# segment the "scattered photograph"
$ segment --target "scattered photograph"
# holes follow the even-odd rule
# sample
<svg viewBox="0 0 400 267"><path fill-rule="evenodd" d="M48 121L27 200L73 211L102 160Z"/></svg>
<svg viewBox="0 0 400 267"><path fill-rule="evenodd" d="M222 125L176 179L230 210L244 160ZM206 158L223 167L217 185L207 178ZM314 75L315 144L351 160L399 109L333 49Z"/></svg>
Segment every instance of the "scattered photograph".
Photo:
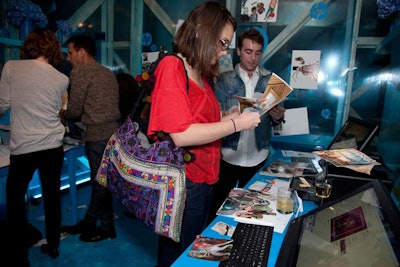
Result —
<svg viewBox="0 0 400 267"><path fill-rule="evenodd" d="M264 215L276 215L273 208L270 207L270 202L267 198L269 197L265 193L239 188L235 188L230 191L229 195L221 206L219 210L217 211L217 215L246 218L262 219Z"/></svg>
<svg viewBox="0 0 400 267"><path fill-rule="evenodd" d="M233 240L220 239L207 237L198 235L195 240L192 247L189 252L188 256L196 258L209 260L214 261L222 261L228 259L233 246Z"/></svg>
<svg viewBox="0 0 400 267"><path fill-rule="evenodd" d="M263 168L260 172L260 174L270 176L282 178L291 178L297 176L301 176L303 173L305 169L310 169L311 167L309 163L297 162L274 161L269 165Z"/></svg>
<svg viewBox="0 0 400 267"><path fill-rule="evenodd" d="M221 221L219 222L218 222L211 227L211 229L217 232L221 235L224 235L232 237L233 234L236 228L235 226L227 224L227 223Z"/></svg>

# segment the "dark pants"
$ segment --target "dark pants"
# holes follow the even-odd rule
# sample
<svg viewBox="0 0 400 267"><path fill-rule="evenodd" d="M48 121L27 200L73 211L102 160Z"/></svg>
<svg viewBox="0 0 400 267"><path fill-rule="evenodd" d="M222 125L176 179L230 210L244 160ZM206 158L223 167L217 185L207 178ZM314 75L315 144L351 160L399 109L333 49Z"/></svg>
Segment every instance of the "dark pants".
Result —
<svg viewBox="0 0 400 267"><path fill-rule="evenodd" d="M216 213L219 208L223 203L228 196L230 191L235 187L243 188L260 169L266 163L264 161L257 165L252 167L244 167L233 165L221 160L220 165L220 173L218 182L215 184L213 198L210 210L209 219L209 223L216 217Z"/></svg>
<svg viewBox="0 0 400 267"><path fill-rule="evenodd" d="M100 227L104 230L114 230L113 211L113 202L111 192L106 188L100 185L95 179L96 175L101 163L104 150L105 150L108 140L102 140L104 141L90 142L85 142L85 150L87 158L89 163L91 175L92 190L91 197L88 209L85 215L84 219L86 223L96 225L98 219L100 221Z"/></svg>
<svg viewBox="0 0 400 267"><path fill-rule="evenodd" d="M27 251L25 239L28 229L28 222L25 205L25 197L29 184L36 169L40 170L39 171L44 206L45 222L46 238L49 245L54 248L58 248L60 240L61 214L60 185L61 168L63 163L64 155L63 146L57 148L18 155L11 155L8 175L6 187L7 215L11 227L12 235L12 244L16 250L15 253L21 253L21 258Z"/></svg>
<svg viewBox="0 0 400 267"><path fill-rule="evenodd" d="M186 197L183 219L182 226L181 239L179 243L173 241L166 237L159 237L158 267L164 267L171 266L174 261L183 253L186 248L190 246L197 236L206 228L210 202L210 197L212 193L213 187L205 183L194 183L186 179L187 199Z"/></svg>

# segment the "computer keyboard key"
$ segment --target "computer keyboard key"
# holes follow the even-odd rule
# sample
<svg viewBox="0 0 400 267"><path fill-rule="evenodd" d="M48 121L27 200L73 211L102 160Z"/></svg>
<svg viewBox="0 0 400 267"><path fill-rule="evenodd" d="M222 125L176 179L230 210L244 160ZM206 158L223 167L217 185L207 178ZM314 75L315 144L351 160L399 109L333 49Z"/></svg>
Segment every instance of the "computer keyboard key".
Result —
<svg viewBox="0 0 400 267"><path fill-rule="evenodd" d="M228 260L221 261L219 265L221 267L262 267L267 266L268 258L272 240L273 231L273 227L269 226L258 225L252 224L238 223L232 238L234 240L233 247Z"/></svg>

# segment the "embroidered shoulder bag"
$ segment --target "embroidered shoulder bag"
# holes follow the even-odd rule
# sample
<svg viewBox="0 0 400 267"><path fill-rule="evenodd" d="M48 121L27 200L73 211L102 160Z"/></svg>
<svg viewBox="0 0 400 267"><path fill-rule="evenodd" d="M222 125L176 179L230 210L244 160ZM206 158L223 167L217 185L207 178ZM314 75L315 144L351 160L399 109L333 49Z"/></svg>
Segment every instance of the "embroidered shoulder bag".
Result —
<svg viewBox="0 0 400 267"><path fill-rule="evenodd" d="M110 138L103 155L103 159L96 178L100 184L108 188L117 199L139 220L146 224L151 230L160 235L168 237L177 242L180 240L181 228L186 193L185 188L185 171L183 149L175 145L166 133L163 138L159 138L151 145L140 137L139 125L129 117Z"/></svg>

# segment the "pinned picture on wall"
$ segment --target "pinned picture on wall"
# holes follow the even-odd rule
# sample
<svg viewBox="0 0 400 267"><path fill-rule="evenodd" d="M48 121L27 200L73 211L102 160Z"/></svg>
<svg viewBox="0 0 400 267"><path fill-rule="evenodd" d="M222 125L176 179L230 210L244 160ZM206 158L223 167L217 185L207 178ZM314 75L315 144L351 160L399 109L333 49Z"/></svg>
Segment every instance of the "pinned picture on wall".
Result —
<svg viewBox="0 0 400 267"><path fill-rule="evenodd" d="M156 52L143 52L142 55L142 72L143 72L147 71L150 67L151 63L155 62L158 58L159 54L159 51L154 51Z"/></svg>
<svg viewBox="0 0 400 267"><path fill-rule="evenodd" d="M318 75L320 67L321 50L293 50L292 53L291 69L290 82L290 86L297 89L317 89L318 81Z"/></svg>
<svg viewBox="0 0 400 267"><path fill-rule="evenodd" d="M255 1L241 0L241 21L254 22L276 22L278 9L278 0L265 0Z"/></svg>

